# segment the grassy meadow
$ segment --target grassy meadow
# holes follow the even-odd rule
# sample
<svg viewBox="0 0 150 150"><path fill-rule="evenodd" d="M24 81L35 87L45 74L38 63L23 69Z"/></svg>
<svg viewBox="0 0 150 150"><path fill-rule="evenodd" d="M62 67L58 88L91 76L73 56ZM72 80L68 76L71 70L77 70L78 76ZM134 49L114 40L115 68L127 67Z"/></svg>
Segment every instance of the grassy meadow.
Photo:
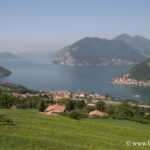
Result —
<svg viewBox="0 0 150 150"><path fill-rule="evenodd" d="M102 119L96 119L92 118L88 119L74 120L73 119L61 116L46 116L38 113L37 110L18 110L0 109L0 114L7 114L7 118L12 118L15 124L16 125L0 125L0 150L124 150L145 149L149 150L150 146L131 146L126 145L126 141L146 141L150 140L150 124L143 124L124 120Z"/></svg>

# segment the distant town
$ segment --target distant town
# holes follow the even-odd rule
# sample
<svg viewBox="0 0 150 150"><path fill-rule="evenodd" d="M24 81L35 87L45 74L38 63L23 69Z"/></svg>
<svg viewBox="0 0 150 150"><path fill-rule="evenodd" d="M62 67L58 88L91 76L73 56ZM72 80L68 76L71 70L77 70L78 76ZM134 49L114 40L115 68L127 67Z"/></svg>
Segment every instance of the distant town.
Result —
<svg viewBox="0 0 150 150"><path fill-rule="evenodd" d="M31 94L33 93L16 93L12 93L12 97L18 98L21 99L26 99L28 97L41 97L45 99L45 100L57 102L62 100L64 99L68 99L78 101L84 101L86 103L87 107L95 107L95 104L100 100L104 101L106 104L111 105L120 105L122 100L116 99L108 94L105 95L97 93L93 93L80 91L72 92L64 90L51 90L49 91L39 91L39 93ZM142 104L138 104L139 107L150 108L150 106ZM134 104L134 101L130 100L129 100L131 105L136 105L136 101Z"/></svg>
<svg viewBox="0 0 150 150"><path fill-rule="evenodd" d="M110 100L113 98L108 95L104 95L96 93L85 92L81 91L71 92L64 90L51 90L49 91L39 91L39 93L34 94L28 93L22 94L24 93L12 93L12 96L18 98L25 98L35 96L41 96L46 98L50 100L51 101L58 101L62 99L66 99L79 100L84 100L87 102L85 103L92 102L99 100L99 99L104 100Z"/></svg>
<svg viewBox="0 0 150 150"><path fill-rule="evenodd" d="M117 84L128 85L141 86L150 87L150 81L140 81L133 79L127 78L123 76L124 77L118 77L112 80L112 83Z"/></svg>

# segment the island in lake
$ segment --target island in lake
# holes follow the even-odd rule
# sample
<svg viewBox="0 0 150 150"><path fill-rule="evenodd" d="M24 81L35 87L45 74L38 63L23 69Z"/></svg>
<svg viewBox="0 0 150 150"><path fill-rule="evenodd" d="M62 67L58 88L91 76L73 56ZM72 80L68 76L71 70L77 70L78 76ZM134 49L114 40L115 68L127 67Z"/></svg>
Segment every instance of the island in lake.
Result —
<svg viewBox="0 0 150 150"><path fill-rule="evenodd" d="M116 84L124 84L129 85L144 86L150 86L150 58L145 61L137 65L131 69L127 72L120 76L112 80L113 83Z"/></svg>

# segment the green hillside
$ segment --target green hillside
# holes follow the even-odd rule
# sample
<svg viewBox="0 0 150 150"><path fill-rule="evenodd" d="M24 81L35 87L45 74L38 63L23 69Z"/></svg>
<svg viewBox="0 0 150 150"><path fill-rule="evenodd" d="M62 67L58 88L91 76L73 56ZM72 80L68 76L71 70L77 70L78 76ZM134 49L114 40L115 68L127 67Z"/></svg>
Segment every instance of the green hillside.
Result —
<svg viewBox="0 0 150 150"><path fill-rule="evenodd" d="M132 78L133 79L145 81L150 80L150 59L147 60L139 64L132 68L129 72L129 78Z"/></svg>
<svg viewBox="0 0 150 150"><path fill-rule="evenodd" d="M11 126L1 125L0 128L0 149L5 150L49 150L122 150L127 149L125 150L137 149L141 150L146 149L150 148L146 146L130 146L126 145L126 141L145 141L149 140L150 136L150 126L134 122L120 120L102 119L89 119L75 120L68 118L60 116L45 116L40 114L35 110L12 110L0 109L0 114L7 114L8 117L13 119L15 125Z"/></svg>

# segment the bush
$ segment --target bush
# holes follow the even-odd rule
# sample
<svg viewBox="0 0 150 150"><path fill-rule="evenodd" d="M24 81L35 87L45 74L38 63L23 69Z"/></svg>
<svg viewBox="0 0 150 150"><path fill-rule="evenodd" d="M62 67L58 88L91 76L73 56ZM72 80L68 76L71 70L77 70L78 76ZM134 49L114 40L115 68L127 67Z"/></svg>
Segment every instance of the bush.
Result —
<svg viewBox="0 0 150 150"><path fill-rule="evenodd" d="M64 115L69 117L73 119L80 120L82 118L87 118L88 116L86 111L76 110L78 109L74 110L73 110L69 112L64 113Z"/></svg>
<svg viewBox="0 0 150 150"><path fill-rule="evenodd" d="M109 108L108 106L107 111L108 115L113 116L115 115L116 107L117 106L109 105Z"/></svg>
<svg viewBox="0 0 150 150"><path fill-rule="evenodd" d="M17 104L17 108L21 109L36 108L36 109L39 108L39 105L41 101L43 101L43 99L39 97L31 96L33 97L28 97L24 99L21 99L23 100L18 99ZM49 102L45 101L43 102L48 103Z"/></svg>
<svg viewBox="0 0 150 150"><path fill-rule="evenodd" d="M46 109L48 105L47 104L43 99L39 104L39 108L38 108L40 112L42 112Z"/></svg>
<svg viewBox="0 0 150 150"><path fill-rule="evenodd" d="M63 98L61 99L58 101L57 100L57 104L61 105L65 105L70 101L72 100L65 98Z"/></svg>
<svg viewBox="0 0 150 150"><path fill-rule="evenodd" d="M149 114L145 108L141 108L136 105L137 106L133 106L131 105L126 101L124 102L123 102L118 106L109 106L107 110L107 111L109 115L110 116L114 119L124 119L132 121L134 121L146 124L146 123L150 122L148 121L149 115Z"/></svg>
<svg viewBox="0 0 150 150"><path fill-rule="evenodd" d="M9 108L15 103L15 99L10 96L7 94L0 94L0 107L3 108Z"/></svg>
<svg viewBox="0 0 150 150"><path fill-rule="evenodd" d="M84 100L82 100L78 101L80 100L76 101L75 106L76 109L83 109L86 105Z"/></svg>
<svg viewBox="0 0 150 150"><path fill-rule="evenodd" d="M75 107L75 105L73 101L72 100L68 100L70 101L67 101L66 106L66 111L70 111L74 109Z"/></svg>
<svg viewBox="0 0 150 150"><path fill-rule="evenodd" d="M133 109L133 107L127 102L123 102L117 107L116 111L116 115L122 118L125 118L126 119L134 116Z"/></svg>

